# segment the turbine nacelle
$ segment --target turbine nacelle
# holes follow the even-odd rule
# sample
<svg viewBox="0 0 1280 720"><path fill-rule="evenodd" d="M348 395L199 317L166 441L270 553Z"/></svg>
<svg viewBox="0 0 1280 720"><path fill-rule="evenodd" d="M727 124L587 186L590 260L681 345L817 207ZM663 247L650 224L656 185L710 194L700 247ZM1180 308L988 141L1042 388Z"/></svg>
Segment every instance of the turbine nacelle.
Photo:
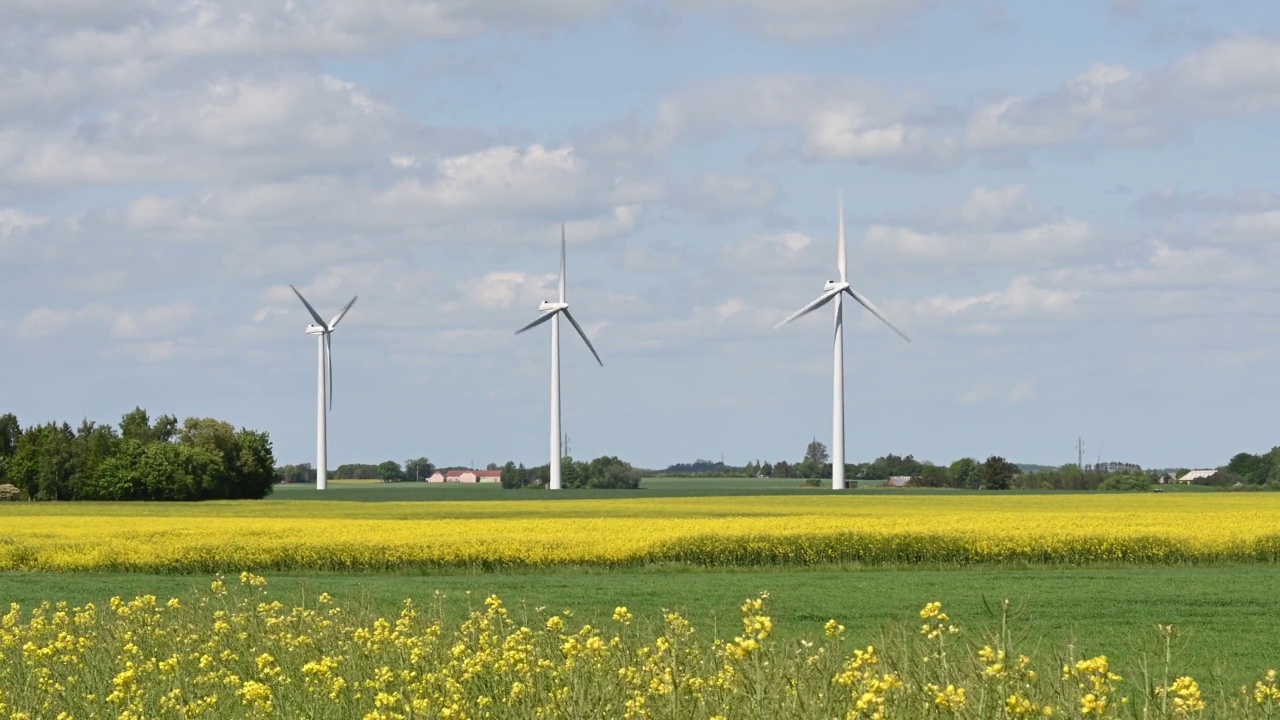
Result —
<svg viewBox="0 0 1280 720"><path fill-rule="evenodd" d="M554 312L568 309L568 304L564 302L542 301L540 304L538 309L545 312L547 311Z"/></svg>
<svg viewBox="0 0 1280 720"><path fill-rule="evenodd" d="M838 281L828 280L824 285L824 293L829 292L839 293L850 289L849 283L842 281Z"/></svg>
<svg viewBox="0 0 1280 720"><path fill-rule="evenodd" d="M306 327L305 332L306 335L321 335L327 332L326 328L320 326L314 323L311 323Z"/></svg>

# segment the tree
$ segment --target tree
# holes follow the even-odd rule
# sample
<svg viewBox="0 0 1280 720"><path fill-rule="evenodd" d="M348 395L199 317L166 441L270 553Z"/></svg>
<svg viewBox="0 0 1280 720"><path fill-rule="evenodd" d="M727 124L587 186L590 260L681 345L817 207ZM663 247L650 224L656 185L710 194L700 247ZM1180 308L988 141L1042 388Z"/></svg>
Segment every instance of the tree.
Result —
<svg viewBox="0 0 1280 720"><path fill-rule="evenodd" d="M991 456L983 463L980 472L982 487L989 490L1006 490L1010 488L1013 478L1019 472L1018 467L999 456Z"/></svg>
<svg viewBox="0 0 1280 720"><path fill-rule="evenodd" d="M1232 457L1225 469L1230 472L1243 478L1245 483L1260 485L1266 482L1271 470L1271 454L1260 456L1242 452Z"/></svg>
<svg viewBox="0 0 1280 720"><path fill-rule="evenodd" d="M778 478L788 478L793 477L791 466L785 461L778 461L773 467L773 471L771 477Z"/></svg>
<svg viewBox="0 0 1280 720"><path fill-rule="evenodd" d="M815 438L808 445L805 452L804 461L820 468L824 464L829 462L828 450L826 446Z"/></svg>
<svg viewBox="0 0 1280 720"><path fill-rule="evenodd" d="M951 465L948 472L953 487L964 488L977 488L981 482L978 463L972 458L965 457L955 461Z"/></svg>
<svg viewBox="0 0 1280 720"><path fill-rule="evenodd" d="M288 464L276 469L275 474L277 482L288 483L312 483L316 481L317 474L310 463L304 463L300 464Z"/></svg>
<svg viewBox="0 0 1280 720"><path fill-rule="evenodd" d="M565 455L561 461L561 483L563 488L579 488L584 487L585 478L578 465L571 456Z"/></svg>
<svg viewBox="0 0 1280 720"><path fill-rule="evenodd" d="M151 423L147 411L139 406L122 416L120 424L121 438L136 440L145 444L153 442L170 442L178 432L178 425L176 417L169 415L163 415L157 418L154 424Z"/></svg>
<svg viewBox="0 0 1280 720"><path fill-rule="evenodd" d="M378 469L380 479L384 482L398 482L403 480L405 475L400 466L397 462L389 460L379 464Z"/></svg>
<svg viewBox="0 0 1280 720"><path fill-rule="evenodd" d="M919 487L949 487L951 481L947 469L930 463L925 463L922 468L920 474L912 478L911 485Z"/></svg>
<svg viewBox="0 0 1280 720"><path fill-rule="evenodd" d="M425 457L405 461L404 466L406 479L420 480L424 481L432 475L435 471L435 466Z"/></svg>
<svg viewBox="0 0 1280 720"><path fill-rule="evenodd" d="M11 456L15 453L18 440L20 438L22 431L17 418L14 414L8 413L0 416L0 458L6 458Z"/></svg>
<svg viewBox="0 0 1280 720"><path fill-rule="evenodd" d="M774 466L767 462L762 465L759 473L765 477L772 477L774 472Z"/></svg>

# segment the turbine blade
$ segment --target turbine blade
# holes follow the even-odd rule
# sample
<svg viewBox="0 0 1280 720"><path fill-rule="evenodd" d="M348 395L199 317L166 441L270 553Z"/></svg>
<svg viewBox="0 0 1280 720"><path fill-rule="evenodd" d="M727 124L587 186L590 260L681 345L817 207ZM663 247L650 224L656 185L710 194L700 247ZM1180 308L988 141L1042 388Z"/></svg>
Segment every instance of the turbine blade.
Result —
<svg viewBox="0 0 1280 720"><path fill-rule="evenodd" d="M823 306L839 293L839 290L825 292L816 299L776 325L775 329L779 328Z"/></svg>
<svg viewBox="0 0 1280 720"><path fill-rule="evenodd" d="M601 367L604 365L598 354L581 327L569 311L565 308L564 313L566 317L578 333L597 360Z"/></svg>
<svg viewBox="0 0 1280 720"><path fill-rule="evenodd" d="M897 334L909 343L912 341L907 335L895 326L867 299L863 296L850 288L845 289L850 295L855 300L884 323Z"/></svg>
<svg viewBox="0 0 1280 720"><path fill-rule="evenodd" d="M326 327L325 323L321 317L312 306L295 287L290 284L291 289L295 292L317 324L322 327Z"/></svg>
<svg viewBox="0 0 1280 720"><path fill-rule="evenodd" d="M354 304L359 297L355 295L331 321L328 326L328 330L333 330L340 321Z"/></svg>
<svg viewBox="0 0 1280 720"><path fill-rule="evenodd" d="M325 362L328 379L329 390L328 394L329 408L331 411L333 402L333 372L331 354L331 333L326 332L324 336L325 338Z"/></svg>
<svg viewBox="0 0 1280 720"><path fill-rule="evenodd" d="M559 302L566 303L566 251L565 226L562 221L562 236L560 266L559 291Z"/></svg>
<svg viewBox="0 0 1280 720"><path fill-rule="evenodd" d="M847 258L845 229L843 211L842 190L838 195L838 255L837 262L841 282L847 281Z"/></svg>
<svg viewBox="0 0 1280 720"><path fill-rule="evenodd" d="M518 330L517 330L515 334L520 334L549 320L559 311L553 311L545 313L532 322Z"/></svg>

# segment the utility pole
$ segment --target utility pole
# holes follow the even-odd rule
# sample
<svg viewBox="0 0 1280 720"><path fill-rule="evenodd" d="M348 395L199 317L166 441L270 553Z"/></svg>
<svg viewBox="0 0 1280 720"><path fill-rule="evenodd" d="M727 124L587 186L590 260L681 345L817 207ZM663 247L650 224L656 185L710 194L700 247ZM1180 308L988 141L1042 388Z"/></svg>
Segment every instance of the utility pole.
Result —
<svg viewBox="0 0 1280 720"><path fill-rule="evenodd" d="M1076 447L1078 454L1078 468L1082 475L1083 473L1083 454L1084 446L1082 438L1078 437L1077 447Z"/></svg>
<svg viewBox="0 0 1280 720"><path fill-rule="evenodd" d="M563 442L563 456L571 456L570 451L569 440L569 436L567 432L565 432Z"/></svg>

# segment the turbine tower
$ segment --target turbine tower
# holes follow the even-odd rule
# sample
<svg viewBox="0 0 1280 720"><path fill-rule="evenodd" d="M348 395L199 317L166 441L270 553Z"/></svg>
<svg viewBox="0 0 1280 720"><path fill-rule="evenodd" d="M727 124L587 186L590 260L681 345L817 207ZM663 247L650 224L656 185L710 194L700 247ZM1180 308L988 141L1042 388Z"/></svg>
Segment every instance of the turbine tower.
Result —
<svg viewBox="0 0 1280 720"><path fill-rule="evenodd" d="M845 466L843 328L842 298L846 293L857 302L887 325L909 343L911 339L895 326L866 298L852 288L847 281L846 245L842 196L842 192L838 197L838 242L837 265L840 280L825 282L823 293L815 300L781 322L775 327L779 328L821 307L834 299L833 408L833 435L831 452L832 466L832 490L843 490L845 486Z"/></svg>
<svg viewBox="0 0 1280 720"><path fill-rule="evenodd" d="M551 320L551 409L549 481L549 490L561 490L561 433L560 382L559 317L562 313L580 336L599 364L603 366L601 359L580 325L569 311L566 294L565 230L562 222L562 233L559 282L559 300L555 302L543 301L539 306L542 315L516 332L518 334Z"/></svg>
<svg viewBox="0 0 1280 720"><path fill-rule="evenodd" d="M332 408L332 386L331 337L338 324L355 302L358 296L352 298L332 320L326 323L312 306L293 285L289 285L307 309L314 321L305 328L305 334L317 336L318 342L318 362L317 453L317 490L327 490L327 433L326 422L327 410Z"/></svg>

